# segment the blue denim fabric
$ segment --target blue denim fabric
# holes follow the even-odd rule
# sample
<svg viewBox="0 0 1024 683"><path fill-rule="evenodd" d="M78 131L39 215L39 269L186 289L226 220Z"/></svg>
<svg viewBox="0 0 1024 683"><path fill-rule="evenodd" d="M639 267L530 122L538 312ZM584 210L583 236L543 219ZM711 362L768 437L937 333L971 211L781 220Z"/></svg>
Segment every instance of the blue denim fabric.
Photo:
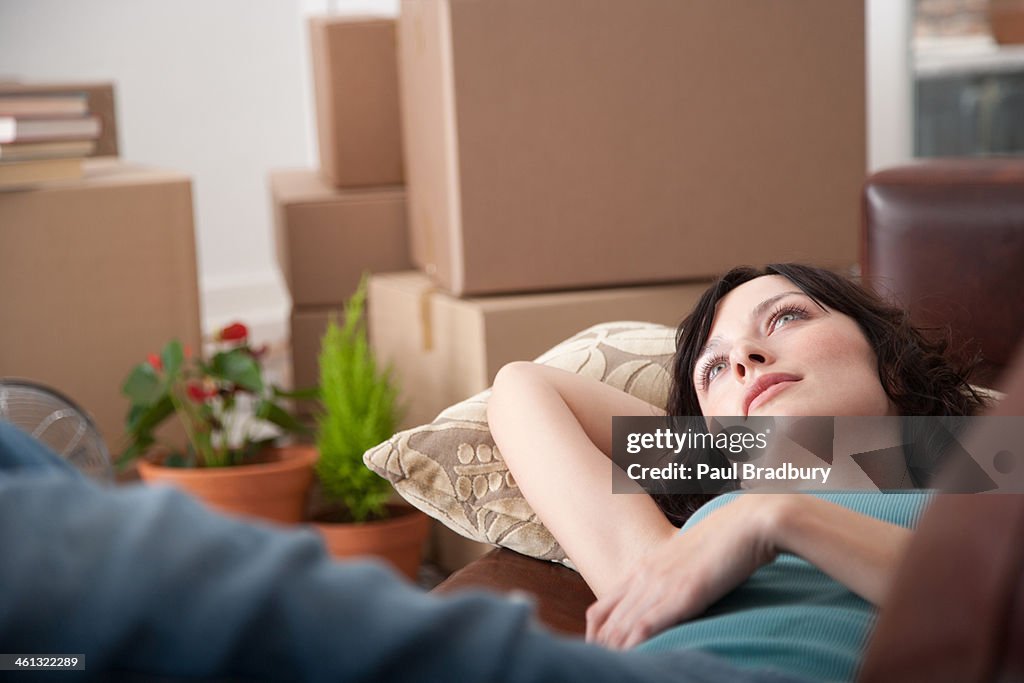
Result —
<svg viewBox="0 0 1024 683"><path fill-rule="evenodd" d="M371 563L339 563L329 558L312 530L282 530L225 518L168 488L132 486L104 490L82 477L29 437L0 421L0 652L30 654L85 653L86 672L16 675L24 680L278 680L301 681L677 681L789 681L794 679L769 673L741 671L713 656L685 651L657 654L615 653L545 632L532 623L528 606L481 593L442 598L421 592L384 567Z"/></svg>

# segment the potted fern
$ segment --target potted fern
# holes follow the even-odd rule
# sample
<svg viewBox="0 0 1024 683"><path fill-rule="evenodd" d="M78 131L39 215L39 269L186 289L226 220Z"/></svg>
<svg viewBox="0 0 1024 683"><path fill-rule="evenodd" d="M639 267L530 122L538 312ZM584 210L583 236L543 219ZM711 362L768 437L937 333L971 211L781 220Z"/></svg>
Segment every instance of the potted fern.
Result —
<svg viewBox="0 0 1024 683"><path fill-rule="evenodd" d="M393 436L398 422L397 391L388 368L379 367L369 346L365 326L366 277L346 304L342 324L331 317L322 340L319 358L321 410L317 418L317 446L319 453L316 470L326 505L314 517L314 523L324 537L329 550L337 557L364 555L382 556L411 578L415 578L420 561L421 549L429 528L427 517L413 508L388 504L392 489L390 483L379 477L364 465L362 458L364 451Z"/></svg>

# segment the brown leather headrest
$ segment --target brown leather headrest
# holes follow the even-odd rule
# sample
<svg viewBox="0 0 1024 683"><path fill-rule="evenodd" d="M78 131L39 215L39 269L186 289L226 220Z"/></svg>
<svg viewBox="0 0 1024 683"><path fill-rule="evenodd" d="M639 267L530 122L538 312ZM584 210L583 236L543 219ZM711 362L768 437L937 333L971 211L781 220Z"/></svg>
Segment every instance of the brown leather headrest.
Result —
<svg viewBox="0 0 1024 683"><path fill-rule="evenodd" d="M988 385L1007 369L1024 330L1024 267L1024 158L931 160L881 171L868 178L864 187L861 268L867 284L906 307L916 325L950 328L957 353L965 360L980 350L986 361L972 380Z"/></svg>

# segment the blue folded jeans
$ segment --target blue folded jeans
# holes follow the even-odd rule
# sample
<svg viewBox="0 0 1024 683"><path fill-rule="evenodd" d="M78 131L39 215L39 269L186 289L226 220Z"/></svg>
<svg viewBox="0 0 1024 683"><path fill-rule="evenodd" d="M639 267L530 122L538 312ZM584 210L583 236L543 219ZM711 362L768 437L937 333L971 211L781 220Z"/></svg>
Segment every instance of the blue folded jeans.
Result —
<svg viewBox="0 0 1024 683"><path fill-rule="evenodd" d="M85 672L52 672L52 679L368 681L730 681L792 681L772 672L742 671L715 657L689 650L657 654L617 653L549 633L534 625L528 605L481 593L439 597L422 592L385 567L371 562L339 562L330 558L313 530L284 530L224 517L167 487L130 486L108 489L93 484L41 444L4 422L0 426L0 654L85 654ZM45 680L47 673L19 674L18 679Z"/></svg>

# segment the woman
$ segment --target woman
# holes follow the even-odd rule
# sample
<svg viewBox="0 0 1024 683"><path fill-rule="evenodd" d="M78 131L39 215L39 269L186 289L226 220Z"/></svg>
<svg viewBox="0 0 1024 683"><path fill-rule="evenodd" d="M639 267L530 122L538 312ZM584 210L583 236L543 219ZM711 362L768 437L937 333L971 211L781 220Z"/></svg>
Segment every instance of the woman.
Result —
<svg viewBox="0 0 1024 683"><path fill-rule="evenodd" d="M806 621L804 635L839 629L839 637L859 647L870 623L871 607L882 599L923 502L923 496L727 495L704 507L680 534L670 520L685 517L691 501L663 503L664 510L649 496L611 494L608 461L612 415L662 415L665 411L593 380L531 363L513 363L498 372L487 414L496 443L526 497L577 567L598 598L587 614L587 637L614 648L631 648L668 627L710 611L713 618L723 613L716 603L739 585L775 596L755 605L728 605L729 633L752 629L751 642L763 640L766 628L778 638L775 646L751 655L747 646L735 661L755 666L776 664L807 675L846 678L853 676L856 657L814 650L813 637L786 644L788 624ZM908 323L906 315L842 277L813 267L788 264L731 270L706 292L691 315L680 324L668 413L674 415L868 415L971 415L984 403L943 355L945 344L930 342ZM787 615L777 595L803 590L798 584L781 591L756 583L788 562L800 562L787 572L820 589L818 578L831 582L817 609ZM707 632L691 637L668 638L673 646L709 643ZM910 475L904 463L895 463L893 481L905 482ZM711 642L706 649L727 655L734 643L717 648ZM851 476L848 487L874 487ZM686 623L675 631L687 636Z"/></svg>

